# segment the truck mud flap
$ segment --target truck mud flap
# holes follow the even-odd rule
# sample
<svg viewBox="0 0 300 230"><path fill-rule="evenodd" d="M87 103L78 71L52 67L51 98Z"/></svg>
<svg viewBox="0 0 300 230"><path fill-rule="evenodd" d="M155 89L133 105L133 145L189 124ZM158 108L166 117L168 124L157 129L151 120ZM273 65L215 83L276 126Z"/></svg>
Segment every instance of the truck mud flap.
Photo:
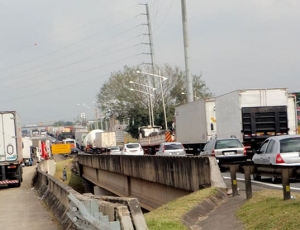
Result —
<svg viewBox="0 0 300 230"><path fill-rule="evenodd" d="M0 186L3 185L13 185L20 186L20 180L3 180L5 181L0 181Z"/></svg>

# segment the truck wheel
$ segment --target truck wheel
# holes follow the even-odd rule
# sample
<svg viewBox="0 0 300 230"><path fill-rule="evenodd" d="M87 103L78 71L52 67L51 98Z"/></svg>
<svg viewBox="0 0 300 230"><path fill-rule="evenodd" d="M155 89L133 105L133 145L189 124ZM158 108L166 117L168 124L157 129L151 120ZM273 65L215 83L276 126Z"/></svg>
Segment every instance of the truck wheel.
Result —
<svg viewBox="0 0 300 230"><path fill-rule="evenodd" d="M271 180L273 184L275 184L279 183L279 178L277 177L271 177Z"/></svg>
<svg viewBox="0 0 300 230"><path fill-rule="evenodd" d="M253 175L253 180L259 181L260 179L261 181L261 176L257 175Z"/></svg>
<svg viewBox="0 0 300 230"><path fill-rule="evenodd" d="M21 180L18 180L18 184L17 182L16 187L20 187L21 185Z"/></svg>

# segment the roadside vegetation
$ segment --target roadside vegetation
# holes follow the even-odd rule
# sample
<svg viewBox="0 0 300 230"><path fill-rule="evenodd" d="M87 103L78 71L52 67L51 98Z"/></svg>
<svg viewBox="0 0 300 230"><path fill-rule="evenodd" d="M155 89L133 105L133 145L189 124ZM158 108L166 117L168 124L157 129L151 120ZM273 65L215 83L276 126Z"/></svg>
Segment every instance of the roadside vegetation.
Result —
<svg viewBox="0 0 300 230"><path fill-rule="evenodd" d="M74 163L73 165L74 158L72 157L67 157L69 158L65 158L58 160L56 160L56 171L54 177L60 181L61 181L70 187L71 187L75 190L80 193L84 193L84 190L81 177L78 176L71 172L73 171L74 173ZM67 174L67 180L65 181L63 181L63 171L65 167Z"/></svg>
<svg viewBox="0 0 300 230"><path fill-rule="evenodd" d="M300 194L295 192L295 199L283 201L283 192L280 190L268 190L266 189L255 193L253 197L249 200L244 203L239 210L237 210L236 214L239 220L243 222L246 230L258 229L271 230L288 230L299 229L300 223L300 214L299 210L300 204Z"/></svg>
<svg viewBox="0 0 300 230"><path fill-rule="evenodd" d="M208 188L193 193L189 195L179 198L167 204L162 206L157 209L145 214L145 219L149 230L160 230L164 229L181 230L188 229L183 223L181 219L185 214L200 203L205 199L211 196L213 196L218 192L216 188Z"/></svg>
<svg viewBox="0 0 300 230"><path fill-rule="evenodd" d="M287 201L283 201L283 195L281 190L268 190L266 189L253 194L253 197L245 202L236 212L237 217L244 225L244 230L254 230L258 229L271 230L288 230L299 229L300 223L300 214L299 210L300 204L300 193L296 193L295 198ZM188 229L181 220L181 217L206 198L212 196L216 193L216 189L210 188L196 192L184 197L180 198L161 207L146 214L145 217L149 230L159 230L164 229L181 230Z"/></svg>

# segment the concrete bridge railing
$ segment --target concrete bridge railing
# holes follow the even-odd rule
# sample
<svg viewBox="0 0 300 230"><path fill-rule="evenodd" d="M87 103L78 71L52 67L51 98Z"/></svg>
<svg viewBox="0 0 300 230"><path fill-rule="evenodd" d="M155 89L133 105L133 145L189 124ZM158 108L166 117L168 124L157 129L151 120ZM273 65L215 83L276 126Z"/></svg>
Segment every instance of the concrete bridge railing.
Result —
<svg viewBox="0 0 300 230"><path fill-rule="evenodd" d="M33 179L33 185L45 203L51 211L56 219L64 230L73 229L77 229L76 225L73 222L68 215L70 199L68 197L69 194L73 194L78 200L84 202L88 200L97 201L99 211L108 216L109 221L119 221L122 229L139 229L143 230L148 228L147 227L145 220L137 199L133 198L107 197L95 196L91 194L81 194L70 187L59 181L49 174L49 173L53 168L54 161L49 160L42 162L38 165L36 173Z"/></svg>

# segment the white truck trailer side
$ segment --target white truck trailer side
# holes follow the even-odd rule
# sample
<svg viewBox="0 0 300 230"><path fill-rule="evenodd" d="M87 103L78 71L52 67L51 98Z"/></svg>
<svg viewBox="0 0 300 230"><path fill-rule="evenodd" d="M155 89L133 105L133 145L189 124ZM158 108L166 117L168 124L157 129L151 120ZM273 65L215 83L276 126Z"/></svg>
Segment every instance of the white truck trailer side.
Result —
<svg viewBox="0 0 300 230"><path fill-rule="evenodd" d="M32 159L32 139L31 141L30 137L22 137L22 142L23 146L22 150L23 154L23 162L25 166L29 166L33 163L31 161Z"/></svg>
<svg viewBox="0 0 300 230"><path fill-rule="evenodd" d="M77 148L81 149L79 150L84 150L84 139L89 132L87 130L83 131L84 130L80 130L75 132L75 137Z"/></svg>
<svg viewBox="0 0 300 230"><path fill-rule="evenodd" d="M270 89L252 89L238 90L216 97L216 108L217 130L218 130L217 137L220 138L227 138L231 136L237 137L244 145L247 151L248 158L252 158L253 153L267 137L277 135L292 134L293 132L289 127L293 126L295 115L293 115L294 117L289 118L288 107L288 99L289 95L286 88L272 88Z"/></svg>
<svg viewBox="0 0 300 230"><path fill-rule="evenodd" d="M4 186L13 185L20 187L22 180L22 165L23 160L22 145L22 138L21 129L20 118L16 111L2 111L0 114L0 185L6 185Z"/></svg>
<svg viewBox="0 0 300 230"><path fill-rule="evenodd" d="M217 131L216 127L215 98L207 98L205 99L200 99L180 106L175 108L175 131L176 129L175 137L176 141L181 142L184 146L188 154L189 153L195 155L199 154L201 149L203 148L205 144L211 137L215 136Z"/></svg>
<svg viewBox="0 0 300 230"><path fill-rule="evenodd" d="M94 153L98 153L100 154L104 153L108 153L110 147L116 146L116 132L110 131L107 131L103 132L98 132L96 133L95 146L93 150Z"/></svg>

